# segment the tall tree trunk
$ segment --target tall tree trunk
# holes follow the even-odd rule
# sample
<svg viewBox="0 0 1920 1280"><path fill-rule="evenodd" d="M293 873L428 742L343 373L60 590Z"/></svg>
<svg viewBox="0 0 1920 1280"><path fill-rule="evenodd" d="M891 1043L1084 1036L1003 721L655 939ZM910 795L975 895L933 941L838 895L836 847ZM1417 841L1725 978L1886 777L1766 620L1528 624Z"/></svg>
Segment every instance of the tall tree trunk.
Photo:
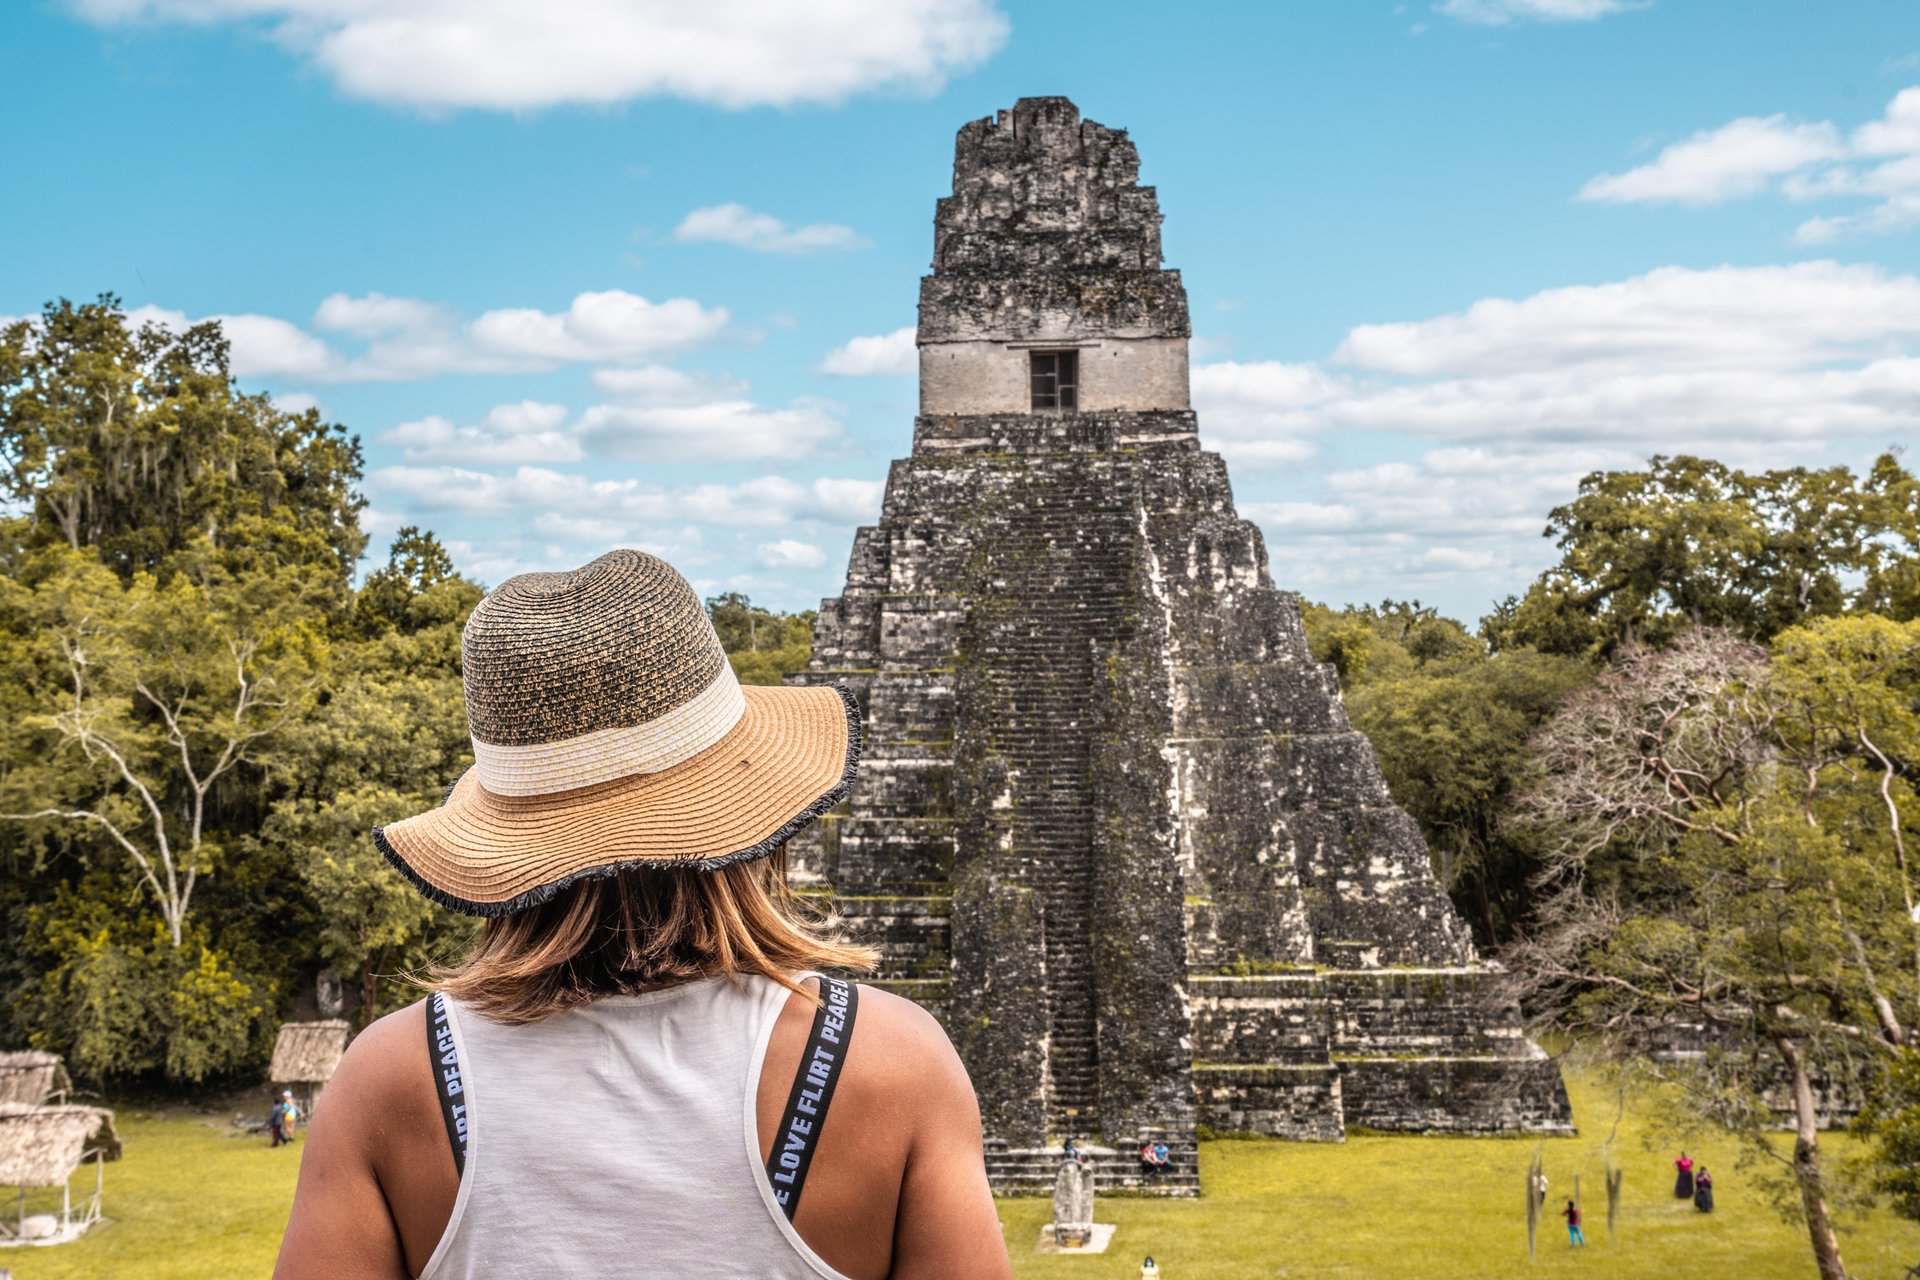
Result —
<svg viewBox="0 0 1920 1280"><path fill-rule="evenodd" d="M1502 942L1497 928L1486 881L1485 859L1472 878L1472 882L1477 913L1483 925L1488 946L1498 948Z"/></svg>
<svg viewBox="0 0 1920 1280"><path fill-rule="evenodd" d="M1796 1131L1793 1159L1793 1171L1803 1205L1811 1244L1821 1280L1849 1280L1829 1211L1817 1150L1817 1114L1815 1100L1802 1048L1790 1037L1778 1036L1773 1042L1789 1069L1793 1093Z"/></svg>

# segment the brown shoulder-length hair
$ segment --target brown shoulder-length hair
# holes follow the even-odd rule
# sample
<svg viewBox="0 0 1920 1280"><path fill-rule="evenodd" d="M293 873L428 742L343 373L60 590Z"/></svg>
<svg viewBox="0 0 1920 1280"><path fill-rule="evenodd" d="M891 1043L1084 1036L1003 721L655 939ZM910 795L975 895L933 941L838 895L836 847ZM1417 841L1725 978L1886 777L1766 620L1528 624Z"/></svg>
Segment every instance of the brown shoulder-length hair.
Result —
<svg viewBox="0 0 1920 1280"><path fill-rule="evenodd" d="M791 976L812 968L870 972L879 959L875 949L847 942L837 917L819 912L788 887L784 847L769 857L712 871L627 869L572 885L547 902L507 916L487 920L467 958L452 967L435 967L429 987L449 994L499 1022L524 1025L605 995L624 994L713 975L759 974L804 995Z"/></svg>

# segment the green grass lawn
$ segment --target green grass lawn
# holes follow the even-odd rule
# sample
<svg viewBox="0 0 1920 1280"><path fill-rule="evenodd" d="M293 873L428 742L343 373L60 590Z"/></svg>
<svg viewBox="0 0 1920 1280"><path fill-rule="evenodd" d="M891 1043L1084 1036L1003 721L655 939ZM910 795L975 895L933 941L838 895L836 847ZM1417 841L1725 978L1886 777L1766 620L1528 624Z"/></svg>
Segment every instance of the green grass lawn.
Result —
<svg viewBox="0 0 1920 1280"><path fill-rule="evenodd" d="M158 1114L122 1107L116 1111L117 1128L123 1142L123 1159L106 1166L104 1208L108 1220L70 1245L0 1249L0 1267L11 1267L16 1280L221 1280L267 1275L271 1270L295 1186L300 1147L269 1149L266 1137L246 1137L225 1124L226 1117L179 1111ZM72 1180L75 1197L92 1190L93 1172L88 1168Z"/></svg>
<svg viewBox="0 0 1920 1280"><path fill-rule="evenodd" d="M1088 1257L1036 1256L1032 1245L1050 1208L1044 1200L1006 1200L1000 1205L1019 1277L1135 1278L1142 1255L1152 1252L1170 1280L1233 1280L1244 1277L1478 1278L1525 1274L1756 1280L1813 1275L1803 1230L1780 1217L1737 1165L1734 1141L1714 1134L1688 1140L1689 1150L1715 1170L1719 1209L1710 1218L1671 1198L1670 1151L1645 1147L1650 1118L1630 1108L1613 1143L1613 1159L1626 1170L1621 1221L1611 1241L1606 1233L1602 1145L1612 1127L1615 1099L1594 1078L1576 1071L1569 1080L1581 1135L1544 1142L1552 1212L1581 1175L1591 1244L1581 1253L1569 1249L1557 1217L1543 1220L1537 1262L1526 1266L1522 1186L1535 1140L1357 1136L1338 1146L1238 1139L1202 1145L1205 1196L1196 1201L1103 1200L1098 1216L1120 1228L1108 1254ZM212 1116L120 1110L125 1158L107 1169L107 1223L73 1245L0 1251L0 1267L11 1267L17 1280L213 1280L264 1275L271 1267L296 1179L298 1151L268 1150L265 1139L231 1136ZM1863 1280L1893 1280L1920 1255L1920 1230L1881 1211L1842 1219L1843 1244L1851 1271ZM1843 1135L1826 1135L1822 1146L1833 1159L1848 1147Z"/></svg>
<svg viewBox="0 0 1920 1280"><path fill-rule="evenodd" d="M1112 1199L1099 1203L1096 1217L1119 1226L1108 1254L1091 1257L1036 1255L1032 1247L1051 1205L1014 1199L1001 1204L1016 1276L1026 1280L1071 1276L1086 1280L1135 1278L1144 1254L1152 1254L1169 1280L1249 1280L1253 1277L1460 1280L1516 1275L1650 1277L1674 1280L1765 1280L1816 1275L1802 1224L1785 1220L1751 1182L1758 1171L1738 1168L1736 1141L1721 1133L1695 1134L1685 1143L1689 1153L1715 1171L1716 1213L1706 1216L1672 1197L1674 1150L1645 1146L1653 1120L1630 1104L1612 1143L1613 1161L1625 1171L1619 1220L1611 1241L1605 1228L1605 1143L1614 1126L1618 1096L1586 1072L1567 1073L1579 1135L1545 1140L1542 1160L1551 1185L1532 1267L1526 1256L1524 1190L1527 1165L1539 1138L1355 1136L1338 1145L1251 1139L1205 1143L1201 1151L1203 1198L1188 1202ZM1882 1210L1841 1219L1842 1245L1851 1274L1864 1280L1896 1280L1920 1255L1920 1230ZM1571 1249L1559 1213L1577 1175L1581 1178L1587 1248ZM1848 1148L1846 1136L1829 1133L1820 1144L1829 1164Z"/></svg>

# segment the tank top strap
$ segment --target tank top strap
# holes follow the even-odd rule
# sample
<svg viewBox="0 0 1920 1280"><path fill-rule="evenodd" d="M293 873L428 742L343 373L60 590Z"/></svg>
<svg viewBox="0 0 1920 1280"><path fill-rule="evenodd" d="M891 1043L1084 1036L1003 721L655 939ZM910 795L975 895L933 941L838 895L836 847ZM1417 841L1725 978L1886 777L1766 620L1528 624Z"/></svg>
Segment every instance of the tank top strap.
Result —
<svg viewBox="0 0 1920 1280"><path fill-rule="evenodd" d="M429 996L426 1005L426 1027L430 1060L433 1064L437 1096L458 1176L464 1172L467 1143L467 1104L458 1048L447 998L444 993L435 991Z"/></svg>
<svg viewBox="0 0 1920 1280"><path fill-rule="evenodd" d="M847 1054L857 1011L857 987L839 978L820 977L819 1003L790 1088L767 1162L767 1172L775 1199L789 1220L794 1218Z"/></svg>

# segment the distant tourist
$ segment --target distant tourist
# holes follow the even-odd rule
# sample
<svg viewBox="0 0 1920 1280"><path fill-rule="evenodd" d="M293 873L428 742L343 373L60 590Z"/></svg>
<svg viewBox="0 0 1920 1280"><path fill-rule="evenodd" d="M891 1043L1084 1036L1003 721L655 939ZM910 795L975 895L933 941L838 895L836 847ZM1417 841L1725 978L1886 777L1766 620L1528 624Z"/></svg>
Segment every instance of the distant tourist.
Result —
<svg viewBox="0 0 1920 1280"><path fill-rule="evenodd" d="M298 1116L298 1111L290 1090L286 1090L274 1103L269 1112L269 1126L272 1140L270 1146L275 1147L292 1143L294 1139L294 1126Z"/></svg>
<svg viewBox="0 0 1920 1280"><path fill-rule="evenodd" d="M1085 1156L1079 1147L1075 1138L1070 1136L1065 1139L1063 1147L1063 1157L1076 1163L1085 1163Z"/></svg>
<svg viewBox="0 0 1920 1280"><path fill-rule="evenodd" d="M1536 1204L1543 1205L1546 1197L1548 1185L1548 1179L1543 1171L1532 1176L1530 1180Z"/></svg>
<svg viewBox="0 0 1920 1280"><path fill-rule="evenodd" d="M1566 1209L1562 1211L1562 1216L1566 1219L1569 1233L1570 1246L1579 1246L1583 1247L1585 1242L1581 1226L1581 1211L1573 1200L1568 1199Z"/></svg>
<svg viewBox="0 0 1920 1280"><path fill-rule="evenodd" d="M484 920L467 955L432 971L432 996L373 1022L351 1042L314 1117L276 1270L277 1279L748 1275L763 1280L939 1274L1010 1280L1010 1266L986 1173L975 1090L940 1024L905 998L820 973L871 971L878 958L792 894L785 880L787 842L849 794L859 757L858 707L834 687L740 686L695 590L664 561L637 551L614 551L581 570L509 577L472 611L461 646L466 712L476 759L437 808L376 829L379 852L431 901Z"/></svg>
<svg viewBox="0 0 1920 1280"><path fill-rule="evenodd" d="M1163 1275L1152 1256L1148 1255L1144 1260L1140 1272L1140 1280L1158 1280Z"/></svg>
<svg viewBox="0 0 1920 1280"><path fill-rule="evenodd" d="M1696 1174L1693 1198L1696 1209L1704 1213L1711 1213L1714 1207L1713 1192L1713 1184L1711 1173L1702 1165Z"/></svg>
<svg viewBox="0 0 1920 1280"><path fill-rule="evenodd" d="M1683 1150L1678 1159L1674 1162L1677 1172L1674 1195L1678 1199L1690 1199L1694 1193L1694 1162Z"/></svg>
<svg viewBox="0 0 1920 1280"><path fill-rule="evenodd" d="M1142 1146L1139 1156L1143 1174L1146 1178L1155 1178L1166 1171L1169 1163L1165 1146L1149 1142Z"/></svg>
<svg viewBox="0 0 1920 1280"><path fill-rule="evenodd" d="M1166 1143L1157 1141L1154 1145L1154 1150L1157 1163L1164 1169L1170 1167L1170 1150Z"/></svg>

